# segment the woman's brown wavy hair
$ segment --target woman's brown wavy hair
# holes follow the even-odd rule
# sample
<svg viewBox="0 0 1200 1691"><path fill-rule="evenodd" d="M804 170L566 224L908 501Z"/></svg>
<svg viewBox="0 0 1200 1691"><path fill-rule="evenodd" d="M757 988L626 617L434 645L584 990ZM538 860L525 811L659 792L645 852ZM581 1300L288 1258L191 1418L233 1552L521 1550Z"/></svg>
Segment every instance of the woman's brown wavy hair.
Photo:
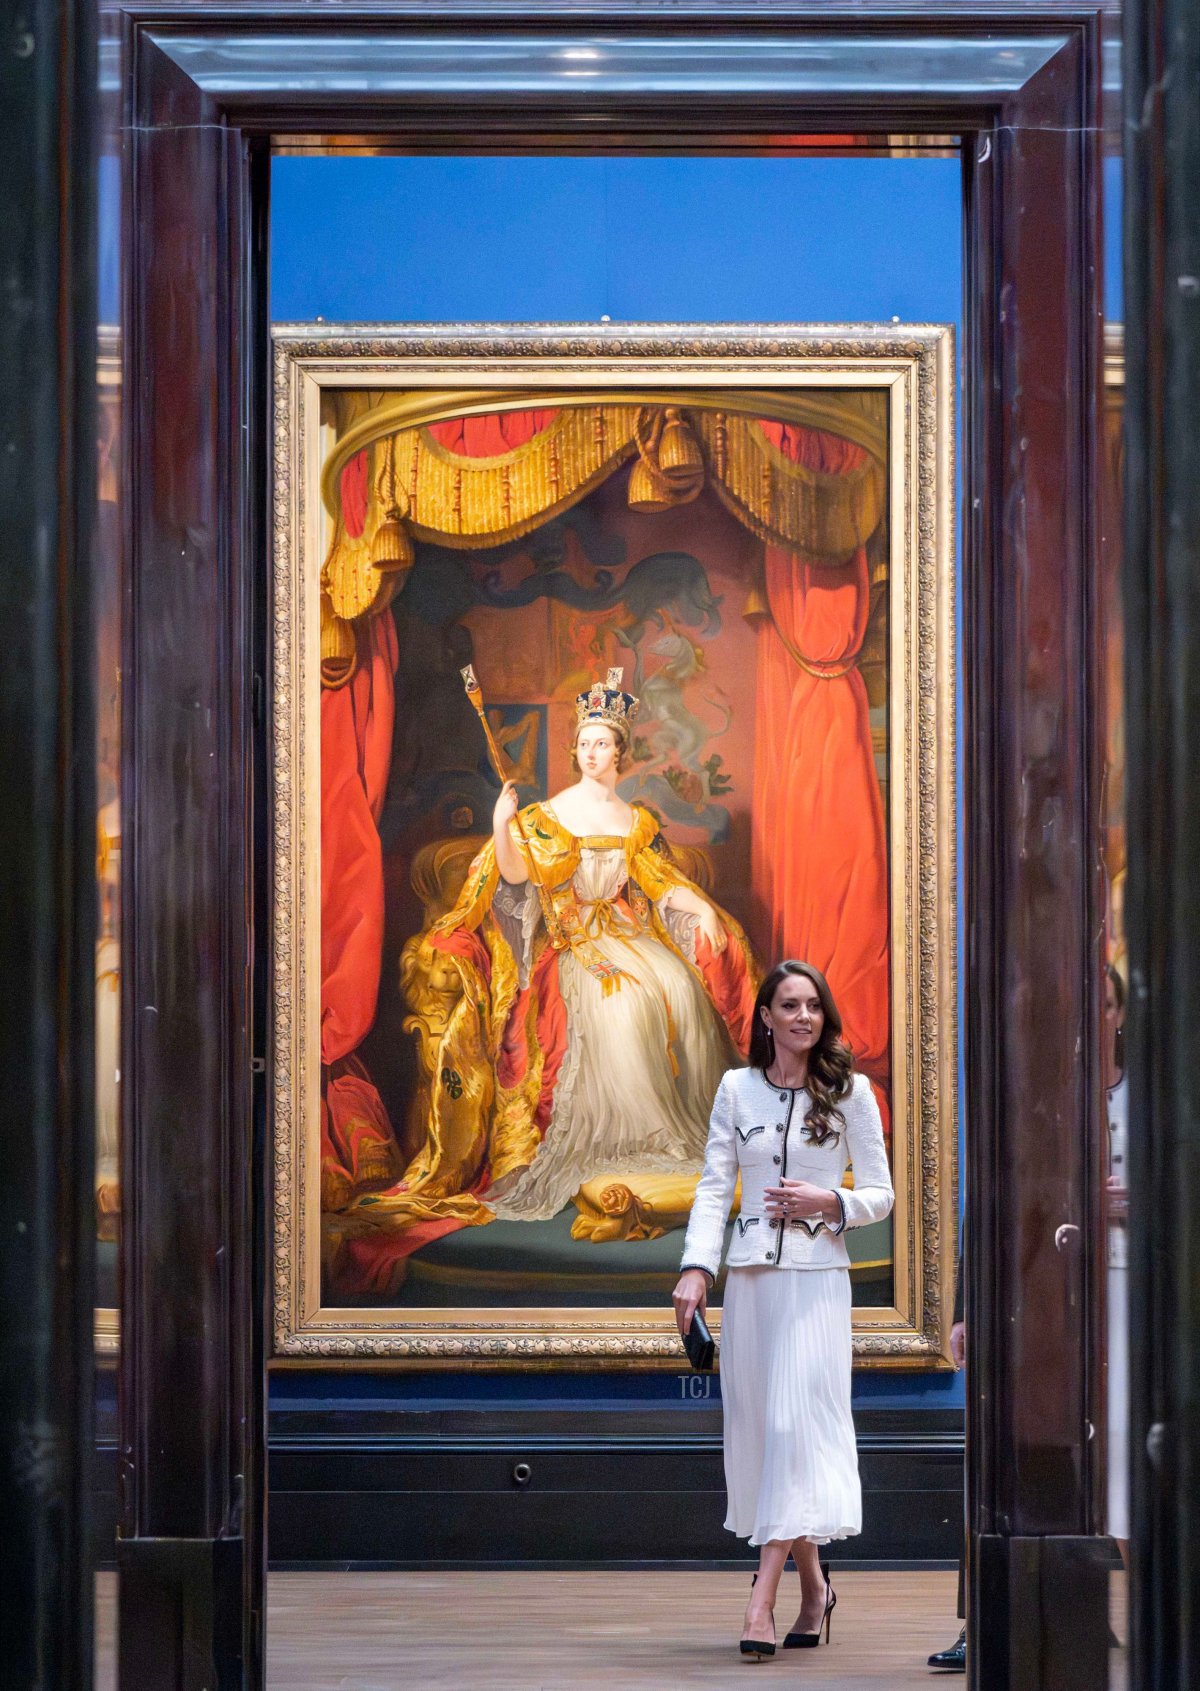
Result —
<svg viewBox="0 0 1200 1691"><path fill-rule="evenodd" d="M758 990L753 1013L748 1063L764 1073L774 1060L774 1042L761 1013L764 1008L769 1010L779 986L789 976L805 977L815 988L825 1017L820 1037L809 1054L807 1088L811 1102L805 1117L806 1137L811 1144L823 1145L846 1124L838 1103L850 1093L855 1069L853 1053L842 1037L842 1021L826 979L818 969L804 962L790 959L779 962L766 976Z"/></svg>

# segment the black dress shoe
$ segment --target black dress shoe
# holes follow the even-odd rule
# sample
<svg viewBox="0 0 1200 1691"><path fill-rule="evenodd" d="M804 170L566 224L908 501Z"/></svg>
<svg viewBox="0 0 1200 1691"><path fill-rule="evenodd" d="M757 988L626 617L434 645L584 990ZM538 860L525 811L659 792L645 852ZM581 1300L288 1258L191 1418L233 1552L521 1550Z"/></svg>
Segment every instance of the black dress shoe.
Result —
<svg viewBox="0 0 1200 1691"><path fill-rule="evenodd" d="M956 1643L949 1649L932 1654L928 1659L928 1664L931 1669L966 1674L966 1630L964 1626Z"/></svg>

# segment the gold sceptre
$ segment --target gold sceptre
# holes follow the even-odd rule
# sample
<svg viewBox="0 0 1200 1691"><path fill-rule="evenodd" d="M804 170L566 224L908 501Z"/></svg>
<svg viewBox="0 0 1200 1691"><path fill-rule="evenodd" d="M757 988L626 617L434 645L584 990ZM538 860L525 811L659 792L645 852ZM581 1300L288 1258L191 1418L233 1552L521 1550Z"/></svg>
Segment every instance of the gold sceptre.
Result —
<svg viewBox="0 0 1200 1691"><path fill-rule="evenodd" d="M486 715L482 691L471 664L459 669L466 693L475 709L483 728L493 768L503 786L507 781L503 756ZM561 950L563 942L555 913L546 888L544 884L518 809L513 817L522 843L532 879L537 890L548 932L555 947Z"/></svg>

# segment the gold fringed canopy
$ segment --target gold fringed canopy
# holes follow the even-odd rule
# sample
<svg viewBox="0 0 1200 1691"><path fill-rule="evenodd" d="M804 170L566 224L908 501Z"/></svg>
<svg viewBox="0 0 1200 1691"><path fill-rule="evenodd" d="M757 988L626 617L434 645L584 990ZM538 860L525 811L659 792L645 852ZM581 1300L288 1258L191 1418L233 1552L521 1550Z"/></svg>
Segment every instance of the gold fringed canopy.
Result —
<svg viewBox="0 0 1200 1691"><path fill-rule="evenodd" d="M496 457L474 458L452 453L440 445L424 427L384 436L367 448L369 492L364 527L358 536L348 534L337 494L333 509L335 530L322 577L333 615L350 621L386 604L394 585L372 565L373 541L384 519L394 477L406 526L420 539L461 547L489 546L522 536L580 500L635 451L634 437L638 408L619 405L592 405L561 410L549 426L523 445Z"/></svg>
<svg viewBox="0 0 1200 1691"><path fill-rule="evenodd" d="M322 672L326 685L338 686L353 674L354 621L384 608L408 571L373 561L376 537L391 513L417 538L463 549L490 546L518 538L579 501L611 474L656 436L646 423L670 406L691 430L703 459L705 477L730 511L762 539L831 561L842 559L874 532L886 510L887 422L885 395L880 391L722 392L655 393L592 395L506 392L491 394L336 394L333 422L338 438L323 471L322 490L334 530L322 574ZM429 424L461 415L533 409L556 413L530 440L496 456L456 454L434 438ZM763 416L822 430L865 449L861 464L842 473L822 473L794 461L768 438L759 421ZM361 533L350 534L342 509L342 472L365 452L366 496Z"/></svg>
<svg viewBox="0 0 1200 1691"><path fill-rule="evenodd" d="M770 440L754 418L700 410L691 417L701 441L714 490L729 510L764 541L832 561L843 559L871 536L884 514L886 493L884 461L868 455L857 469L829 474L795 462Z"/></svg>

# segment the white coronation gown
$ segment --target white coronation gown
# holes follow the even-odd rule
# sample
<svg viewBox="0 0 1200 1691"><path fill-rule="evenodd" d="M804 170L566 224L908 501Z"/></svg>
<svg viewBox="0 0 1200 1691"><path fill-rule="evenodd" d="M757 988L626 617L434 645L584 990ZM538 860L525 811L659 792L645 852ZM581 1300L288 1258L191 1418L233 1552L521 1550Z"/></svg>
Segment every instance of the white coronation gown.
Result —
<svg viewBox="0 0 1200 1691"><path fill-rule="evenodd" d="M627 862L623 846L597 848L584 844L572 885L594 949L624 972L619 990L608 991L568 949L559 954L559 980L567 1017L567 1043L545 1139L531 1164L481 1195L499 1219L544 1220L557 1214L585 1182L602 1176L660 1172L699 1173L703 1165L710 1107L723 1072L739 1059L727 1030L686 957L694 955L696 917L658 907L681 957L612 906L627 886ZM529 881L517 887L501 882L492 910L519 962L522 985L529 980L533 941L543 918L536 887Z"/></svg>

